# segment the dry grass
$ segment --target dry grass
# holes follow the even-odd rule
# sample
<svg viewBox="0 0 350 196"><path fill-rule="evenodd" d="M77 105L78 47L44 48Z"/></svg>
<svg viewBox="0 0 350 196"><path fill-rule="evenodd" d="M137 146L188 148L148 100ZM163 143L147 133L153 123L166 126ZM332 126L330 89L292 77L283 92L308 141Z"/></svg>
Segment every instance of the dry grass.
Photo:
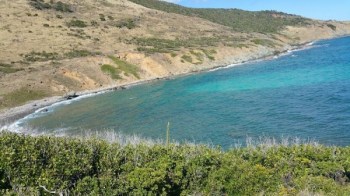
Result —
<svg viewBox="0 0 350 196"><path fill-rule="evenodd" d="M27 101L40 99L48 95L46 94L49 94L44 91L40 90L35 90L23 87L17 90L5 95L1 101L0 108L1 110L1 107L13 107L27 102Z"/></svg>

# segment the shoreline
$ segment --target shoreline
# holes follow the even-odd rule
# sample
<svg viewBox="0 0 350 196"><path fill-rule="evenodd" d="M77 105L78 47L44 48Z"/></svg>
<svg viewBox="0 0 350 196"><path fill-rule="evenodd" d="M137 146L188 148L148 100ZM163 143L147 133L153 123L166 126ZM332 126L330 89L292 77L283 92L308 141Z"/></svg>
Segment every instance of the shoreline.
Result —
<svg viewBox="0 0 350 196"><path fill-rule="evenodd" d="M194 74L207 72L230 68L235 66L269 60L272 60L293 52L296 51L307 49L312 46L314 42L325 40L326 39L321 39L312 41L295 45L289 45L291 49L279 51L277 49L274 54L264 55L258 58L254 57L248 60L243 61L234 63L229 63L220 65L216 65L211 67L179 74L153 78L135 81L127 83L117 84L119 85L108 86L96 89L77 92L73 92L62 96L57 96L49 97L39 100L31 101L21 106L16 107L3 110L0 114L0 131L4 129L8 129L12 125L19 120L24 118L33 113L41 111L47 107L67 101L76 101L89 97L94 96L105 93L119 90L123 90L127 89L131 87L163 80L168 80L190 75ZM328 39L333 39L340 38L340 37L334 37ZM346 35L341 37L347 37Z"/></svg>

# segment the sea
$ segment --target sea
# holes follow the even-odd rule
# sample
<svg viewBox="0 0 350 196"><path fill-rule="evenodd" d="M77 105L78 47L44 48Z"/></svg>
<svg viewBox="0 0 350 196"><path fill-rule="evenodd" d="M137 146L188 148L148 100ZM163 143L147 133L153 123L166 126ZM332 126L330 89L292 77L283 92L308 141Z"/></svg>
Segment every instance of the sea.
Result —
<svg viewBox="0 0 350 196"><path fill-rule="evenodd" d="M238 145L246 145L247 139L275 138L277 140L287 138L297 138L309 141L316 141L320 144L342 146L350 145L350 36L336 39L319 41L302 50L290 51L285 54L271 59L242 64L212 71L180 76L170 80L162 80L131 87L125 90L112 91L75 100L64 101L42 109L16 122L16 130L33 130L37 133L42 133L62 135L77 135L90 132L114 132L128 136L136 135L144 138L165 140L168 122L171 141L180 143L185 142L202 143L227 148Z"/></svg>

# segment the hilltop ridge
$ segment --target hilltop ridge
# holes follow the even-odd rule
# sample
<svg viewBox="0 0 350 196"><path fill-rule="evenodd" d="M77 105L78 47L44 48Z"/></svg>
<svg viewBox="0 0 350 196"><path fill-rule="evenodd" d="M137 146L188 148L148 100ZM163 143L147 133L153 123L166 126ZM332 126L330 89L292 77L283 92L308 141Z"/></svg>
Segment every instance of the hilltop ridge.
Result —
<svg viewBox="0 0 350 196"><path fill-rule="evenodd" d="M31 100L41 99L46 97L67 95L73 91L85 91L111 87L209 69L234 63L238 63L273 55L289 50L314 40L330 38L350 34L350 24L345 22L329 21L318 21L296 16L272 11L252 12L234 9L199 9L187 8L154 0L101 0L97 1L89 0L80 1L76 0L49 1L43 0L17 0L3 2L0 7L0 109L10 108L24 104Z"/></svg>

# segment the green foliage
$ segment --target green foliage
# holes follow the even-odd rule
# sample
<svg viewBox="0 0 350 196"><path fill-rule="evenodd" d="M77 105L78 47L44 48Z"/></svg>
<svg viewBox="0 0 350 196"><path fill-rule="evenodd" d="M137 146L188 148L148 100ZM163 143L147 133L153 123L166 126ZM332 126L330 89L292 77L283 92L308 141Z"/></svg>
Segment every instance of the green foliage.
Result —
<svg viewBox="0 0 350 196"><path fill-rule="evenodd" d="M333 31L336 31L337 27L335 25L331 24L327 24L327 27L331 28Z"/></svg>
<svg viewBox="0 0 350 196"><path fill-rule="evenodd" d="M249 45L241 43L233 43L225 46L228 46L238 48L242 48L240 49L245 48L249 48Z"/></svg>
<svg viewBox="0 0 350 196"><path fill-rule="evenodd" d="M84 32L84 30L80 28L76 29L77 28L71 28L70 31L72 32L68 32L67 35L76 37L82 39L92 39L92 37Z"/></svg>
<svg viewBox="0 0 350 196"><path fill-rule="evenodd" d="M109 74L112 78L113 79L122 79L120 75L121 71L120 73L120 70L113 66L108 64L105 64L101 66L101 70L105 73Z"/></svg>
<svg viewBox="0 0 350 196"><path fill-rule="evenodd" d="M9 64L6 64L0 63L0 74L1 72L6 74L13 73L24 70L23 68L13 68L13 66Z"/></svg>
<svg viewBox="0 0 350 196"><path fill-rule="evenodd" d="M201 38L182 39L184 40L179 39L169 40L171 39L149 38L133 38L133 39L129 41L129 43L138 45L138 51L141 51L149 54L156 53L170 53L174 51L178 51L182 48L200 48L204 47L217 46L220 41L220 38L212 37L199 37Z"/></svg>
<svg viewBox="0 0 350 196"><path fill-rule="evenodd" d="M101 21L106 21L104 14L99 14L99 17Z"/></svg>
<svg viewBox="0 0 350 196"><path fill-rule="evenodd" d="M255 12L245 11L237 9L203 9L189 8L166 2L157 0L129 0L133 2L149 8L158 10L170 13L182 14L188 16L199 17L210 21L216 23L230 27L234 30L241 32L248 32L271 33L276 33L280 30L287 26L303 26L308 24L309 20L300 16L292 15L274 11L265 11Z"/></svg>
<svg viewBox="0 0 350 196"><path fill-rule="evenodd" d="M204 60L204 58L203 53L192 50L189 52L194 56L195 56L198 62L195 63L197 64L202 64Z"/></svg>
<svg viewBox="0 0 350 196"><path fill-rule="evenodd" d="M31 62L42 62L52 60L60 60L68 58L74 58L81 57L92 56L101 55L101 52L93 52L86 50L74 50L76 49L73 50L63 54L59 54L55 52L47 52L45 51L41 52L37 52L31 51L33 52L24 55L24 61ZM1 70L1 65L0 68Z"/></svg>
<svg viewBox="0 0 350 196"><path fill-rule="evenodd" d="M139 73L139 70L137 66L129 63L113 56L109 56L110 59L117 65L119 70L123 72L127 77L130 74L139 79L140 77L138 71Z"/></svg>
<svg viewBox="0 0 350 196"><path fill-rule="evenodd" d="M131 18L127 18L129 19L124 19L119 21L116 23L116 27L121 28L126 27L128 29L133 29L137 27L136 22L136 20Z"/></svg>
<svg viewBox="0 0 350 196"><path fill-rule="evenodd" d="M57 11L63 12L67 12L70 13L74 11L72 10L70 5L62 2L60 1L56 2L58 3L53 3L52 7Z"/></svg>
<svg viewBox="0 0 350 196"><path fill-rule="evenodd" d="M3 107L11 107L18 106L18 105L26 103L28 101L33 100L37 100L43 98L48 94L43 91L38 90L34 90L24 87L4 95L2 100L0 100L0 108Z"/></svg>
<svg viewBox="0 0 350 196"><path fill-rule="evenodd" d="M192 57L189 55L182 55L181 58L182 59L187 62L192 63L193 61Z"/></svg>
<svg viewBox="0 0 350 196"><path fill-rule="evenodd" d="M91 26L96 26L94 27L98 26L98 22L97 22L93 20L89 23L91 23Z"/></svg>
<svg viewBox="0 0 350 196"><path fill-rule="evenodd" d="M65 53L65 55L64 56L68 58L72 58L83 57L92 56L101 55L101 53L99 52L93 52L86 50L72 50L72 51Z"/></svg>
<svg viewBox="0 0 350 196"><path fill-rule="evenodd" d="M84 28L88 26L86 22L85 21L77 20L72 20L68 22L65 24L69 27L73 27Z"/></svg>
<svg viewBox="0 0 350 196"><path fill-rule="evenodd" d="M38 10L41 10L50 9L53 7L48 3L46 3L42 0L30 0L29 2L29 6L30 5L34 8Z"/></svg>
<svg viewBox="0 0 350 196"><path fill-rule="evenodd" d="M39 52L35 52L33 51L29 53L24 55L24 60L28 62L36 62L38 61L43 62L41 61L55 60L59 59L59 57L58 53L54 52L45 52L47 51Z"/></svg>
<svg viewBox="0 0 350 196"><path fill-rule="evenodd" d="M215 57L213 55L217 53L216 50L212 49L213 50L208 50L202 49L202 51L206 56L207 58L211 60L215 60Z"/></svg>
<svg viewBox="0 0 350 196"><path fill-rule="evenodd" d="M122 146L116 143L111 144L100 140L94 139L87 140L49 137L44 136L34 137L3 132L0 135L0 193L5 193L31 195L45 194L43 187L58 194L63 193L69 193L73 195L296 195L307 190L309 194L346 195L350 192L349 168L350 160L350 147L329 147L306 145L276 146L268 148L263 147L232 149L226 152L204 146L194 145L165 145L161 144L147 145L143 144Z"/></svg>
<svg viewBox="0 0 350 196"><path fill-rule="evenodd" d="M277 44L270 40L266 39L254 39L251 41L255 44L269 47L273 47L272 48L276 46Z"/></svg>
<svg viewBox="0 0 350 196"><path fill-rule="evenodd" d="M62 2L61 1L55 2L51 0L49 3L47 3L43 0L29 0L29 4L34 8L38 10L45 10L52 9L56 11L64 12L68 12L69 13L73 12L70 5Z"/></svg>

